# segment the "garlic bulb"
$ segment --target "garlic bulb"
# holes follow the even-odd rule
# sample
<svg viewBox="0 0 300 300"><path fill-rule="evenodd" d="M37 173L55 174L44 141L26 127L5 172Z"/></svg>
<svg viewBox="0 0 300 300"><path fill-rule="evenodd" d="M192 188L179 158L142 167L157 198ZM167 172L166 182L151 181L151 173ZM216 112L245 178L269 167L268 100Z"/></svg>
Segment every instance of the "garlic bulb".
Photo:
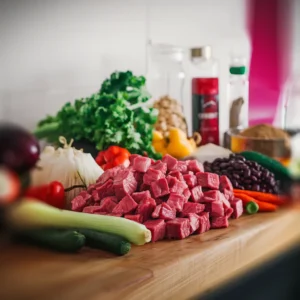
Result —
<svg viewBox="0 0 300 300"><path fill-rule="evenodd" d="M49 183L53 181L58 181L62 183L65 189L71 189L66 192L67 209L70 207L70 202L79 192L83 190L91 184L94 184L99 177L103 172L100 166L96 163L91 154L85 153L81 150L78 150L72 147L73 140L72 139L69 145L64 137L60 137L59 141L63 144L63 148L56 149L51 146L46 146L42 152L36 167L31 173L31 181L33 186L36 186Z"/></svg>

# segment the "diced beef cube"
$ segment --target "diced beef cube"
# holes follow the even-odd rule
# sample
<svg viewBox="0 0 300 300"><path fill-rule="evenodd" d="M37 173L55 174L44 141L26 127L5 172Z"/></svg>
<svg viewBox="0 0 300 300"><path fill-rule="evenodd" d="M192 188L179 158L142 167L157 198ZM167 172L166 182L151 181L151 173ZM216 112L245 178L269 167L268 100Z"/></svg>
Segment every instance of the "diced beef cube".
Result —
<svg viewBox="0 0 300 300"><path fill-rule="evenodd" d="M143 179L144 173L136 171L134 171L134 178L135 178L137 182L137 186L139 186L143 183Z"/></svg>
<svg viewBox="0 0 300 300"><path fill-rule="evenodd" d="M230 207L230 208L225 209L224 207L225 212L225 216L228 218L230 218L232 215L234 211L233 208Z"/></svg>
<svg viewBox="0 0 300 300"><path fill-rule="evenodd" d="M181 181L185 180L183 178L183 176L181 172L177 170L172 170L174 171L169 172L168 176L170 176L174 177L180 181Z"/></svg>
<svg viewBox="0 0 300 300"><path fill-rule="evenodd" d="M235 196L234 195L233 191L232 191L225 189L224 188L223 193L224 195L227 200L233 199L231 198Z"/></svg>
<svg viewBox="0 0 300 300"><path fill-rule="evenodd" d="M140 214L142 222L144 222L148 220L151 216L156 206L156 203L154 199L150 198L149 198L141 201L137 208L136 213L139 214Z"/></svg>
<svg viewBox="0 0 300 300"><path fill-rule="evenodd" d="M219 217L224 216L224 209L223 204L222 202L214 201L210 203L211 207L210 215L213 217Z"/></svg>
<svg viewBox="0 0 300 300"><path fill-rule="evenodd" d="M202 197L201 202L208 202L208 203L210 202L217 201L221 202L222 200L222 195L220 191L215 190L211 190L209 191L205 191L203 194L203 199Z"/></svg>
<svg viewBox="0 0 300 300"><path fill-rule="evenodd" d="M170 193L167 180L166 178L161 178L157 180L156 181L151 183L151 191L152 195L156 198L158 198L162 196L167 195Z"/></svg>
<svg viewBox="0 0 300 300"><path fill-rule="evenodd" d="M93 190L91 194L92 198L95 202L99 202L101 200L97 190Z"/></svg>
<svg viewBox="0 0 300 300"><path fill-rule="evenodd" d="M136 192L131 195L132 197L135 201L135 202L139 203L143 200L149 198L151 198L151 195L149 190L145 190L147 191L137 192Z"/></svg>
<svg viewBox="0 0 300 300"><path fill-rule="evenodd" d="M204 211L205 207L205 205L204 204L189 202L188 202L184 204L183 209L181 215L181 217L188 217L189 212L190 213L193 213L198 214Z"/></svg>
<svg viewBox="0 0 300 300"><path fill-rule="evenodd" d="M151 159L147 157L137 156L139 157L135 157L132 164L134 170L138 171L139 172L145 173L149 168L151 164Z"/></svg>
<svg viewBox="0 0 300 300"><path fill-rule="evenodd" d="M139 189L140 192L145 191L149 191L150 189L150 185L149 185L142 183Z"/></svg>
<svg viewBox="0 0 300 300"><path fill-rule="evenodd" d="M205 232L209 230L210 230L210 226L209 213L207 212L203 212L198 215L199 221L199 227L195 232L196 234L200 234Z"/></svg>
<svg viewBox="0 0 300 300"><path fill-rule="evenodd" d="M143 178L143 182L144 184L151 185L152 182L156 181L161 178L164 178L165 176L161 171L150 168L149 168L147 172L144 174Z"/></svg>
<svg viewBox="0 0 300 300"><path fill-rule="evenodd" d="M160 204L156 206L152 214L152 218L156 219L159 218L162 205L163 204Z"/></svg>
<svg viewBox="0 0 300 300"><path fill-rule="evenodd" d="M177 212L181 212L183 208L183 206L186 201L185 197L182 195L175 193L170 193L169 199L167 201L167 205L168 203L170 207L175 209Z"/></svg>
<svg viewBox="0 0 300 300"><path fill-rule="evenodd" d="M183 177L186 183L190 189L196 186L197 183L197 179L195 175L194 174L190 174L190 173L188 174L184 174Z"/></svg>
<svg viewBox="0 0 300 300"><path fill-rule="evenodd" d="M113 196L115 194L114 190L113 181L112 179L107 180L104 184L96 186L96 190L98 193L100 200L102 200L104 198L109 196Z"/></svg>
<svg viewBox="0 0 300 300"><path fill-rule="evenodd" d="M147 229L151 231L151 241L154 242L161 240L164 238L166 229L166 225L164 221L165 220L149 220L144 223Z"/></svg>
<svg viewBox="0 0 300 300"><path fill-rule="evenodd" d="M211 222L211 228L215 229L222 228L227 228L229 225L228 218L226 216L223 216L219 217L212 217Z"/></svg>
<svg viewBox="0 0 300 300"><path fill-rule="evenodd" d="M95 214L93 213L97 212L101 211L101 209L99 205L97 206L88 206L84 207L82 212L84 213Z"/></svg>
<svg viewBox="0 0 300 300"><path fill-rule="evenodd" d="M138 205L132 198L132 197L128 195L123 198L122 199L115 207L112 212L112 213L117 214L122 214L120 215L129 214L135 210Z"/></svg>
<svg viewBox="0 0 300 300"><path fill-rule="evenodd" d="M195 160L189 160L187 164L188 168L188 171L190 171L196 174L196 173L200 172L204 172L204 168L202 164L199 161Z"/></svg>
<svg viewBox="0 0 300 300"><path fill-rule="evenodd" d="M142 219L140 214L130 215L131 214L126 214L124 217L124 218L134 221L138 223L142 223Z"/></svg>
<svg viewBox="0 0 300 300"><path fill-rule="evenodd" d="M223 193L225 191L223 190L233 191L233 187L231 182L227 176L223 175L222 176L221 175L219 179L220 181L220 189Z"/></svg>
<svg viewBox="0 0 300 300"><path fill-rule="evenodd" d="M158 160L160 161L156 161L152 166L151 164L151 168L162 172L164 174L166 174L167 170L167 164L162 162L163 161Z"/></svg>
<svg viewBox="0 0 300 300"><path fill-rule="evenodd" d="M176 218L176 210L172 208L165 202L161 204L161 210L160 208L159 218L162 219L167 220L171 220Z"/></svg>
<svg viewBox="0 0 300 300"><path fill-rule="evenodd" d="M221 193L220 196L221 202L223 202L223 205L226 212L226 209L231 208L231 206L230 202L226 199L225 195Z"/></svg>
<svg viewBox="0 0 300 300"><path fill-rule="evenodd" d="M203 194L201 186L197 186L191 189L191 198L193 202L200 202L203 196Z"/></svg>
<svg viewBox="0 0 300 300"><path fill-rule="evenodd" d="M127 169L124 169L119 172L116 176L113 183L115 194L119 200L120 200L126 196L128 194L130 195L137 190L137 182L134 176L133 172Z"/></svg>
<svg viewBox="0 0 300 300"><path fill-rule="evenodd" d="M143 157L137 154L131 154L129 157L130 164L132 165L135 159L135 158L139 157Z"/></svg>
<svg viewBox="0 0 300 300"><path fill-rule="evenodd" d="M172 171L177 164L177 159L173 157L168 154L167 154L162 158L162 162L166 163L167 165L167 169L168 171Z"/></svg>
<svg viewBox="0 0 300 300"><path fill-rule="evenodd" d="M194 233L197 229L199 229L200 224L198 223L200 222L199 217L197 214L193 213L189 213L188 216L189 221L190 225L190 234Z"/></svg>
<svg viewBox="0 0 300 300"><path fill-rule="evenodd" d="M172 176L168 175L167 178L168 185L170 192L182 194L185 189L188 188L188 187L185 182L181 181L180 181L176 178Z"/></svg>
<svg viewBox="0 0 300 300"><path fill-rule="evenodd" d="M92 194L93 190L94 192L96 188L96 184L92 184L88 186L87 191L89 194Z"/></svg>
<svg viewBox="0 0 300 300"><path fill-rule="evenodd" d="M190 234L190 228L189 219L185 218L176 218L176 219L168 221L166 224L166 238L171 239L183 239L189 236Z"/></svg>
<svg viewBox="0 0 300 300"><path fill-rule="evenodd" d="M71 205L72 205L71 209L74 211L78 211L78 212L82 211L82 209L86 206L88 202L91 198L91 195L86 192L84 193L82 192L71 201Z"/></svg>
<svg viewBox="0 0 300 300"><path fill-rule="evenodd" d="M113 197L107 197L102 200L100 204L100 208L99 211L104 212L111 213L116 206L117 205L116 198L116 197L111 196Z"/></svg>
<svg viewBox="0 0 300 300"><path fill-rule="evenodd" d="M165 197L157 198L155 199L156 203L156 205L163 204L161 203L168 201L163 198L168 198L168 196L163 196Z"/></svg>
<svg viewBox="0 0 300 300"><path fill-rule="evenodd" d="M175 170L180 172L184 174L188 172L188 168L187 163L186 161L178 161L176 165L174 166L172 170Z"/></svg>
<svg viewBox="0 0 300 300"><path fill-rule="evenodd" d="M123 170L126 168L122 165L120 165L113 168L107 170L103 173L102 174L97 180L97 184L101 185L105 183L106 181L110 179L114 179L117 174L121 171L119 170Z"/></svg>
<svg viewBox="0 0 300 300"><path fill-rule="evenodd" d="M243 213L243 205L242 200L238 199L239 198L234 198L233 202L232 200L231 202L231 206L233 209L233 210L232 218L236 218L235 219L240 217Z"/></svg>
<svg viewBox="0 0 300 300"><path fill-rule="evenodd" d="M203 172L199 172L196 174L198 185L205 187L218 190L219 188L219 175L213 173Z"/></svg>
<svg viewBox="0 0 300 300"><path fill-rule="evenodd" d="M184 198L185 196L186 202L190 199L191 195L191 193L189 189L188 188L184 190L183 193Z"/></svg>

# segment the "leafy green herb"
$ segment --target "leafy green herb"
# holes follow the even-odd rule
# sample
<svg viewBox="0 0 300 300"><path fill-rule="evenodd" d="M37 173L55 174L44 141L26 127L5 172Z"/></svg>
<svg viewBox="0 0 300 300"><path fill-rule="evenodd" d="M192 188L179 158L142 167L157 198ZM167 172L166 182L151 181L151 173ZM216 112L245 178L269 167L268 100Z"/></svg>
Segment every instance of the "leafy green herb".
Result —
<svg viewBox="0 0 300 300"><path fill-rule="evenodd" d="M129 71L126 72L116 72L103 82L100 91L86 98L75 100L74 104L66 103L56 116L48 116L39 122L34 134L41 139L45 139L51 143L57 143L59 136L63 136L68 140L72 138L76 141L86 140L94 144L98 150L103 150L107 148L111 145L117 145L126 148L132 153L143 154L146 152L150 157L157 158L161 156L155 152L152 146L152 138L153 126L157 119L157 110L145 107L145 102L149 100L150 96L145 87L145 78L141 76L135 76Z"/></svg>

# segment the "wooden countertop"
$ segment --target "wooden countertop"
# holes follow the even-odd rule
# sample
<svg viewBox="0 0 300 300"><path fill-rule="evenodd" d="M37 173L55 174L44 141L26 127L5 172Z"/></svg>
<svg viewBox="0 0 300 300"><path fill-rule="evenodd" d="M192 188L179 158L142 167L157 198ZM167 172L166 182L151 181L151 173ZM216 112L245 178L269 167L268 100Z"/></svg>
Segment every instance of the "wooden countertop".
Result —
<svg viewBox="0 0 300 300"><path fill-rule="evenodd" d="M126 257L116 257L98 250L85 249L81 253L72 255L56 253L32 247L11 245L0 249L0 299L13 299L32 300L39 299L48 300L53 299L57 300L64 299L80 300L113 299L186 299L206 292L244 272L268 260L291 247L300 241L300 210L293 210L253 215L230 221L230 227L226 229L212 230L202 235L194 236L182 241L164 241L134 248Z"/></svg>

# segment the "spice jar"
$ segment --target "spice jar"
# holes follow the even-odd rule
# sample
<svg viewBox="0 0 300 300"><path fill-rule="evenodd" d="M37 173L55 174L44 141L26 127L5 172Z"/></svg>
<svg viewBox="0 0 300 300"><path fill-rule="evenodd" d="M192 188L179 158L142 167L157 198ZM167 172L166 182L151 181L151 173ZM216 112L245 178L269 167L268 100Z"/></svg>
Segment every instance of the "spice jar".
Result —
<svg viewBox="0 0 300 300"><path fill-rule="evenodd" d="M187 132L187 126L183 109L183 97L185 74L183 63L184 53L184 49L176 46L161 44L150 44L148 50L149 49L147 79L147 88L152 97L151 100L153 106L158 109L159 112L157 124L155 126L156 130L161 131L164 135L172 127L176 127L181 129L185 132Z"/></svg>

